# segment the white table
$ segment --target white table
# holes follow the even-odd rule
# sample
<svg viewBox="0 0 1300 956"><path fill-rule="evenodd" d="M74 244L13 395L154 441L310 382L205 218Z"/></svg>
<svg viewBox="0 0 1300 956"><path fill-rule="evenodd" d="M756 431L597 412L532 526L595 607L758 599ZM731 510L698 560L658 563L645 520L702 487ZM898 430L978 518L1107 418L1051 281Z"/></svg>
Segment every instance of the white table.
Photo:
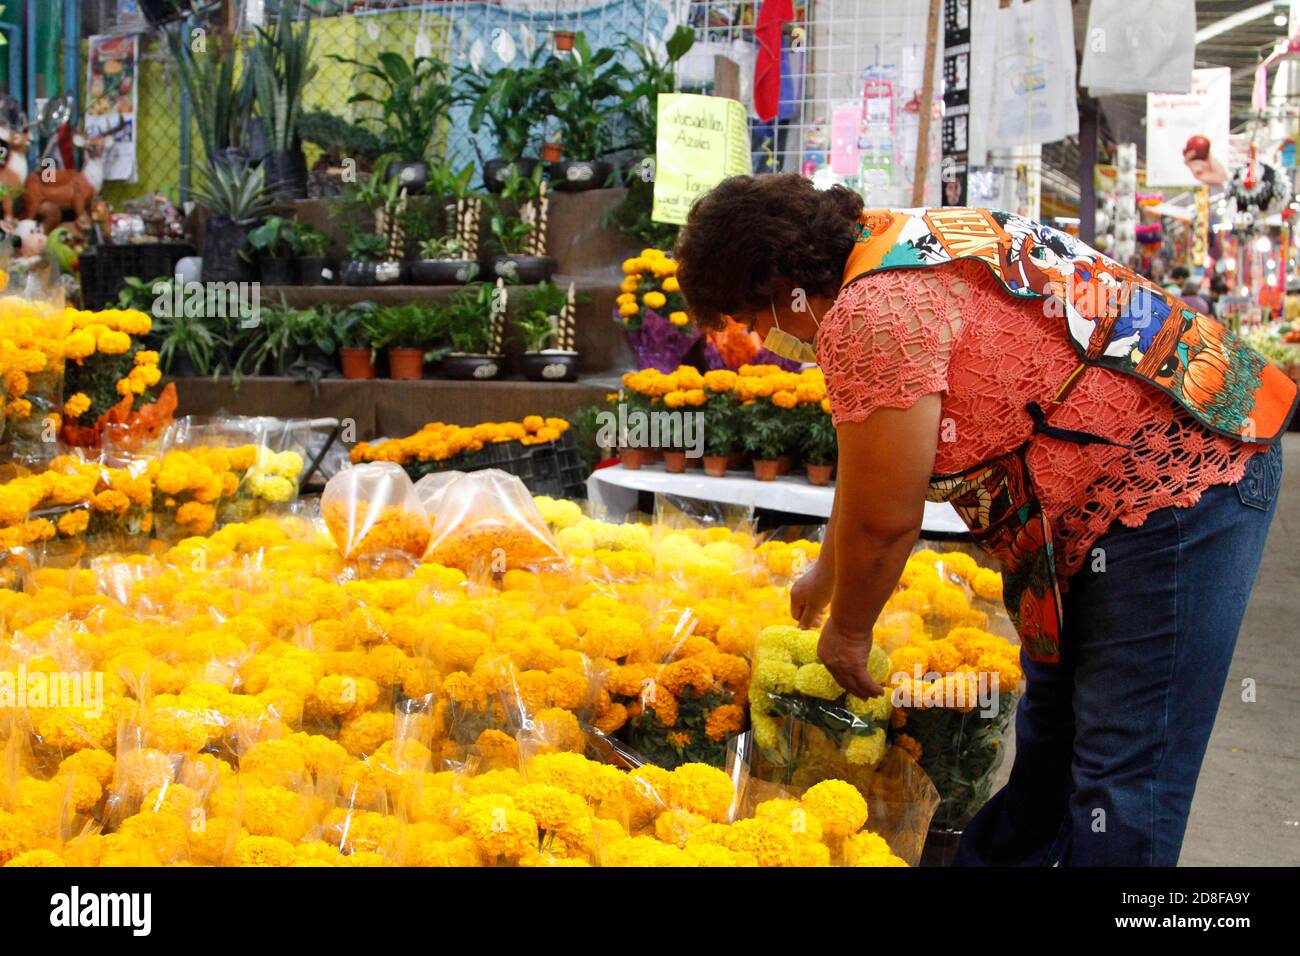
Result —
<svg viewBox="0 0 1300 956"><path fill-rule="evenodd" d="M588 498L593 504L604 507L610 515L620 516L636 510L638 494L642 491L773 510L825 519L831 514L834 486L813 486L803 477L784 476L770 482L762 482L745 476L708 477L699 469L674 474L666 472L661 463L630 471L621 465L595 470L587 480ZM926 502L922 530L933 534L965 534L968 530L950 504Z"/></svg>

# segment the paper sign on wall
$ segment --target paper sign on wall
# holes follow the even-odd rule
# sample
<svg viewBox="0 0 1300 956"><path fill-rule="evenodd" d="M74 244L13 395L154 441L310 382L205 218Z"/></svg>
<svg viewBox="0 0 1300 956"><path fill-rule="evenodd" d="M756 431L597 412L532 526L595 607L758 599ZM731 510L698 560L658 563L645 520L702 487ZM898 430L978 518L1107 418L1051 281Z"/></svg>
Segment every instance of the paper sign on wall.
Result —
<svg viewBox="0 0 1300 956"><path fill-rule="evenodd" d="M751 173L748 129L744 107L740 102L720 97L675 93L658 95L655 184L652 217L653 221L675 224L685 223L690 206L695 199L728 176Z"/></svg>

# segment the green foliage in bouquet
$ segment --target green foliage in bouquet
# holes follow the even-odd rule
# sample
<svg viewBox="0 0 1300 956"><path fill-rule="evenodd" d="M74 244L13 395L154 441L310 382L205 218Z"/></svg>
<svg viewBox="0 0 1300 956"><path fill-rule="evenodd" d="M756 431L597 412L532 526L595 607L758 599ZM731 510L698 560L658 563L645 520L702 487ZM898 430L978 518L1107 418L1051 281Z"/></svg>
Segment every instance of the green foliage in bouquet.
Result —
<svg viewBox="0 0 1300 956"><path fill-rule="evenodd" d="M1015 710L1017 694L1004 691L999 694L995 715L985 716L978 708L965 711L946 707L908 708L903 732L914 738L921 748L920 765L930 777L939 793L940 801L933 820L933 826L946 829L962 829L991 795L993 780L1005 752L1008 729Z"/></svg>
<svg viewBox="0 0 1300 956"><path fill-rule="evenodd" d="M700 693L687 693L676 697L676 721L669 727L662 726L655 711L650 708L629 718L622 732L630 746L650 763L671 770L684 763L701 763L721 767L726 763L727 739L713 740L707 734L709 715L719 707L732 703L732 695L724 689L716 688Z"/></svg>

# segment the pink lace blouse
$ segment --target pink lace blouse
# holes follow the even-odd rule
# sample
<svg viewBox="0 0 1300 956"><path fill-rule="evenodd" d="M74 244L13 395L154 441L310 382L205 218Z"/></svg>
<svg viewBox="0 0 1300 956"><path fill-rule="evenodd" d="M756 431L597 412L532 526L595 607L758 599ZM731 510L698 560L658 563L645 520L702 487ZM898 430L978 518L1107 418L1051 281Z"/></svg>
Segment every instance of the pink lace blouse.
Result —
<svg viewBox="0 0 1300 956"><path fill-rule="evenodd" d="M1059 314L1048 312L1043 300L1012 298L980 262L963 261L937 267L883 271L844 288L822 321L816 345L836 425L863 420L879 408L908 408L924 395L942 392L942 413L935 474L964 470L1023 444L1033 426L1024 406L1034 400L1049 411L1051 425L1087 431L1133 446L1132 450L1103 444L1081 445L1037 435L1027 461L1056 538L1058 574L1062 583L1085 564L1091 544L1115 522L1135 528L1155 509L1193 506L1207 487L1240 480L1249 456L1262 449L1213 434L1155 388L1120 373L1089 367L1061 406L1052 411L1048 404L1079 362Z"/></svg>

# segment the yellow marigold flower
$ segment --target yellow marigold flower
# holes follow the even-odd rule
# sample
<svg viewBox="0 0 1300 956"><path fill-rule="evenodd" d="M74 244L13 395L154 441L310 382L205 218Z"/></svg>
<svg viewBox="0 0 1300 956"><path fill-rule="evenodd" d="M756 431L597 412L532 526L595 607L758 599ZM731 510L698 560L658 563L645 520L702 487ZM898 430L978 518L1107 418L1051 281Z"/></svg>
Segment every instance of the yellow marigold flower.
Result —
<svg viewBox="0 0 1300 956"><path fill-rule="evenodd" d="M111 330L106 330L100 334L96 344L98 351L105 354L114 355L125 353L131 346L130 336L123 332Z"/></svg>
<svg viewBox="0 0 1300 956"><path fill-rule="evenodd" d="M664 306L667 300L663 293L653 289L642 297L642 301L645 306L656 309Z"/></svg>
<svg viewBox="0 0 1300 956"><path fill-rule="evenodd" d="M840 780L825 780L810 788L804 793L800 801L801 805L821 822L826 833L838 836L844 836L855 833L864 826L868 818L867 803L859 791L852 785Z"/></svg>
<svg viewBox="0 0 1300 956"><path fill-rule="evenodd" d="M635 315L640 311L635 302L623 302L618 307L619 314L625 317L629 317Z"/></svg>
<svg viewBox="0 0 1300 956"><path fill-rule="evenodd" d="M65 401L63 408L65 415L70 418L77 418L88 410L91 405L91 401L89 397L82 392L77 392Z"/></svg>
<svg viewBox="0 0 1300 956"><path fill-rule="evenodd" d="M689 316L685 311L675 310L669 314L668 318L671 324L675 326L681 327L689 324Z"/></svg>
<svg viewBox="0 0 1300 956"><path fill-rule="evenodd" d="M669 798L671 805L700 815L713 822L722 822L727 819L735 794L732 782L726 773L716 768L697 763L686 763L673 770L669 782Z"/></svg>

